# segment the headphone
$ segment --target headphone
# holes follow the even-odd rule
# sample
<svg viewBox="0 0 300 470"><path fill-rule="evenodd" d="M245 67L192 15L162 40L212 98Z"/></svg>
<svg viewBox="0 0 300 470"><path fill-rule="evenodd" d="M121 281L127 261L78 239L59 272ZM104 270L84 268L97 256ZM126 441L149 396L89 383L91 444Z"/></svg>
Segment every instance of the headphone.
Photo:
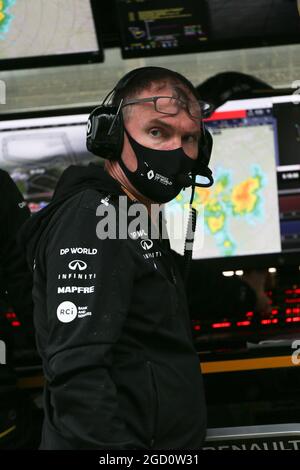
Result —
<svg viewBox="0 0 300 470"><path fill-rule="evenodd" d="M161 67L149 66L135 69L127 73L116 85L105 98L101 104L92 111L88 119L87 126L87 137L86 141L87 149L93 154L106 159L119 159L123 148L124 136L124 127L123 116L121 111L122 105L122 99L118 102L117 96L122 96L122 93L130 83L148 73L165 73L166 77L173 77L177 79L191 91L196 97L196 90L190 81L180 74L174 71ZM193 170L194 180L194 184L197 186L210 187L213 183L212 173L208 166L211 156L213 140L211 134L205 127L203 121L201 121L201 134L198 146L198 157L195 161L195 166ZM195 182L196 175L200 175L206 177L210 183L199 184Z"/></svg>

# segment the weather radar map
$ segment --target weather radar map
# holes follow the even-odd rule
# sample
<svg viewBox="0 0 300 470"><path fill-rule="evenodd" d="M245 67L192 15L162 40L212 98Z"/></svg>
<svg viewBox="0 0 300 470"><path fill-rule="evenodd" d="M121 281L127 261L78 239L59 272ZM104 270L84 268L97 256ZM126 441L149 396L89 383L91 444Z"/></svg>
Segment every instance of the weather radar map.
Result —
<svg viewBox="0 0 300 470"><path fill-rule="evenodd" d="M193 258L215 258L277 252L281 250L281 246L276 169L274 131L272 119L268 116L239 119L215 120L208 123L213 136L214 144L211 166L214 177L214 185L210 188L196 188L193 205L199 212L196 233L196 248L193 252ZM167 218L173 213L178 218L188 207L190 191L184 190L166 206ZM170 234L171 247L182 254L182 249L178 249L179 242L172 240L172 234Z"/></svg>
<svg viewBox="0 0 300 470"><path fill-rule="evenodd" d="M235 182L233 172L219 167L215 176L215 184L213 190L205 189L197 189L195 201L196 205L201 204L204 206L204 219L206 232L213 237L216 247L221 255L226 256L231 256L237 253L243 234L243 226L247 232L247 227L262 224L264 220L265 198L264 190L267 185L267 178L261 167L255 166L249 168L249 176L239 182ZM233 226L237 227L239 224L239 237L235 236L232 230ZM250 249L251 240L248 240Z"/></svg>
<svg viewBox="0 0 300 470"><path fill-rule="evenodd" d="M10 24L13 18L11 14L10 13L10 8L15 2L15 0L0 0L0 39L4 39L4 37L5 33L9 30Z"/></svg>
<svg viewBox="0 0 300 470"><path fill-rule="evenodd" d="M90 0L0 0L0 53L2 59L12 59L30 57L37 57L61 54L67 54L91 52L97 52L99 48Z"/></svg>

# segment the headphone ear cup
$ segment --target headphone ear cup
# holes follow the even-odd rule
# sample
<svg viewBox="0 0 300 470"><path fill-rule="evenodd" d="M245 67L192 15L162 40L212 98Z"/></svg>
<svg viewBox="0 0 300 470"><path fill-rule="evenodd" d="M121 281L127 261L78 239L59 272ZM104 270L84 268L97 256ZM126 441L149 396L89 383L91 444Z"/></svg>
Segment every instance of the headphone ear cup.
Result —
<svg viewBox="0 0 300 470"><path fill-rule="evenodd" d="M202 128L201 137L199 141L198 154L198 160L200 164L200 161L202 165L208 166L210 161L212 151L213 143L213 139L211 134L207 128L202 123Z"/></svg>
<svg viewBox="0 0 300 470"><path fill-rule="evenodd" d="M206 127L202 123L201 137L199 141L198 152L198 157L196 161L196 165L194 171L195 175L199 175L203 176L207 178L211 181L208 187L213 183L212 174L211 170L208 167L212 151L213 143L213 139L211 134Z"/></svg>
<svg viewBox="0 0 300 470"><path fill-rule="evenodd" d="M198 146L198 157L196 161L195 173L200 175L203 173L203 169L207 167L208 167L209 164L212 151L213 141L211 133L204 127L204 124L202 124L201 129L201 135Z"/></svg>
<svg viewBox="0 0 300 470"><path fill-rule="evenodd" d="M92 153L103 158L110 159L118 158L122 152L124 135L124 130L122 112L118 112L118 106L101 105L94 109L90 115L87 124L87 137L86 141L87 149Z"/></svg>

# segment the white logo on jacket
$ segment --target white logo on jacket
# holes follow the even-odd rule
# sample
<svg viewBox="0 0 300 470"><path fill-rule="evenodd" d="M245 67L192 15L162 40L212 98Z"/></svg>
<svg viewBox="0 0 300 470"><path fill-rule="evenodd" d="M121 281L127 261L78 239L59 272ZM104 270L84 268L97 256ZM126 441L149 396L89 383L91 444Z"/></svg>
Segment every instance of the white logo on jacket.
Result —
<svg viewBox="0 0 300 470"><path fill-rule="evenodd" d="M60 280L68 280L73 279L82 280L86 280L95 279L96 277L96 273L83 274L77 273L59 273L57 277Z"/></svg>
<svg viewBox="0 0 300 470"><path fill-rule="evenodd" d="M68 265L68 267L72 270L77 270L82 271L86 269L87 269L87 265L84 261L80 260L72 260Z"/></svg>
<svg viewBox="0 0 300 470"><path fill-rule="evenodd" d="M85 286L65 286L61 287L58 287L57 292L59 294L72 293L76 293L81 294L79 293L85 294L89 294L94 292L94 286L87 287Z"/></svg>
<svg viewBox="0 0 300 470"><path fill-rule="evenodd" d="M68 323L72 321L76 318L77 314L77 308L75 304L69 301L63 301L57 308L57 316L58 320L64 323Z"/></svg>
<svg viewBox="0 0 300 470"><path fill-rule="evenodd" d="M145 231L146 230L142 229L140 230L134 231L129 234L132 239L136 239L141 238L148 235Z"/></svg>
<svg viewBox="0 0 300 470"><path fill-rule="evenodd" d="M60 254L61 256L64 255L71 253L72 254L77 254L81 255L82 254L89 255L93 255L97 254L97 248L92 248L76 247L72 247L70 248L61 248L60 250Z"/></svg>
<svg viewBox="0 0 300 470"><path fill-rule="evenodd" d="M148 250L152 248L153 246L153 241L149 239L145 239L140 242L141 245L144 250Z"/></svg>

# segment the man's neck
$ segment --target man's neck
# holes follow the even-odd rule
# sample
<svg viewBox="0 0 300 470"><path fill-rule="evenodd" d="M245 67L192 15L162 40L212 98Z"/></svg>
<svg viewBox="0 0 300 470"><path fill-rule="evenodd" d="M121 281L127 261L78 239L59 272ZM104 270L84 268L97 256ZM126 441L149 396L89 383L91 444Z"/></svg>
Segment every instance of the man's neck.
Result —
<svg viewBox="0 0 300 470"><path fill-rule="evenodd" d="M133 186L128 179L124 173L117 160L106 160L105 163L104 168L107 173L121 184L122 188L129 198L134 201L137 201L143 204L147 207L148 212L152 211L151 210L151 205L153 202L139 193Z"/></svg>

